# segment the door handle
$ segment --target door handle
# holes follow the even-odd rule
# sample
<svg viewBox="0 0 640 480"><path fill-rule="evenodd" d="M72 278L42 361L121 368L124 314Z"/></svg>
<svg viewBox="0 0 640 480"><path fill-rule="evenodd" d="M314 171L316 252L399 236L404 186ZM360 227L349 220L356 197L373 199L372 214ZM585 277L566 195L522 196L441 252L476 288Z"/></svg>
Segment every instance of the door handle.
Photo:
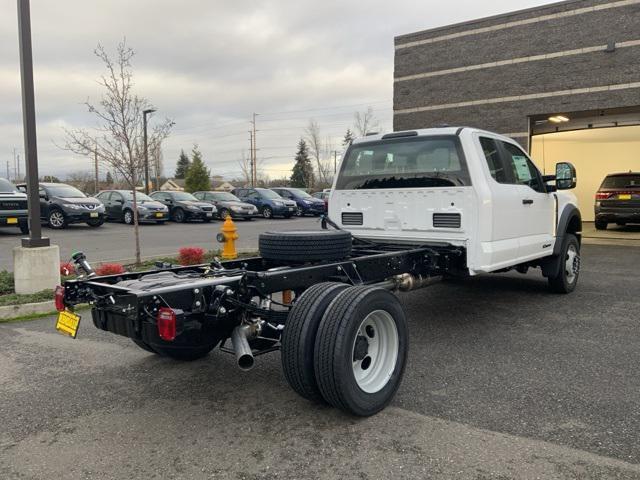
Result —
<svg viewBox="0 0 640 480"><path fill-rule="evenodd" d="M530 199L523 199L522 201L523 205L530 205L534 203L534 200Z"/></svg>

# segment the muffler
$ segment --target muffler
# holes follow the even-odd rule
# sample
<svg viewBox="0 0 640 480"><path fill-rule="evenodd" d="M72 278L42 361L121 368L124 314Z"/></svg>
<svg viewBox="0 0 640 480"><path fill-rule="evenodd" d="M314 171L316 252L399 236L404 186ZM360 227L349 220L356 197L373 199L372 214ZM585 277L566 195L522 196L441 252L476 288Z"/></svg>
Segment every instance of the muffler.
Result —
<svg viewBox="0 0 640 480"><path fill-rule="evenodd" d="M239 368L245 371L250 370L254 364L254 358L251 347L248 342L248 338L252 338L256 335L254 326L247 324L243 324L234 328L231 337L232 344Z"/></svg>
<svg viewBox="0 0 640 480"><path fill-rule="evenodd" d="M434 285L442 280L442 276L432 276L407 273L395 276L376 285L389 290L407 292Z"/></svg>

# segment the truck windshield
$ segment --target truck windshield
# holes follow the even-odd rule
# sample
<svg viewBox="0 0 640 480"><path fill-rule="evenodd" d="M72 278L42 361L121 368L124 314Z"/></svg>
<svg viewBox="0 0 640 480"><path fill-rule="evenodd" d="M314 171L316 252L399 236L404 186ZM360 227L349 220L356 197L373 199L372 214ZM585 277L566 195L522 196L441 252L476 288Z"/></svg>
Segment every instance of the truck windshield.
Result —
<svg viewBox="0 0 640 480"><path fill-rule="evenodd" d="M17 192L18 190L12 183L6 180L2 179L0 179L0 193L6 193Z"/></svg>
<svg viewBox="0 0 640 480"><path fill-rule="evenodd" d="M460 186L471 185L461 146L457 137L451 136L432 136L383 140L352 145L343 161L335 189L345 190L366 189L387 189Z"/></svg>

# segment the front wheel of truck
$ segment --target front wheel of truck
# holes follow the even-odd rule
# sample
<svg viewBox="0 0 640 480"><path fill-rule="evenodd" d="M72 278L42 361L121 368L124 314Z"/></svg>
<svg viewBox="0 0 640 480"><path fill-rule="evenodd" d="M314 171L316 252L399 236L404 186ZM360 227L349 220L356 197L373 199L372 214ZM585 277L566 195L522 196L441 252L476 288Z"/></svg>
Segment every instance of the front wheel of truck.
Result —
<svg viewBox="0 0 640 480"><path fill-rule="evenodd" d="M580 257L580 244L574 234L567 234L564 239L560 255L556 258L559 264L554 276L548 277L549 286L552 292L565 294L570 293L574 290L577 284L580 271L581 262Z"/></svg>

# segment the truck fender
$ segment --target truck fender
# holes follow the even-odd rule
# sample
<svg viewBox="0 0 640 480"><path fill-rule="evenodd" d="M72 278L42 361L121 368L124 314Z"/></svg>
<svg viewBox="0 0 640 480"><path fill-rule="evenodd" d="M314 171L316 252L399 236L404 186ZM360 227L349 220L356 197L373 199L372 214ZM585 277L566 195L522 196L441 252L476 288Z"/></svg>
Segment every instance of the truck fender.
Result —
<svg viewBox="0 0 640 480"><path fill-rule="evenodd" d="M580 244L581 242L582 221L580 212L575 205L566 205L560 216L557 228L557 233L552 256L544 258L540 263L543 276L547 277L551 277L555 276L561 267L562 263L559 256L561 252L563 243L567 234L572 234L576 236Z"/></svg>

